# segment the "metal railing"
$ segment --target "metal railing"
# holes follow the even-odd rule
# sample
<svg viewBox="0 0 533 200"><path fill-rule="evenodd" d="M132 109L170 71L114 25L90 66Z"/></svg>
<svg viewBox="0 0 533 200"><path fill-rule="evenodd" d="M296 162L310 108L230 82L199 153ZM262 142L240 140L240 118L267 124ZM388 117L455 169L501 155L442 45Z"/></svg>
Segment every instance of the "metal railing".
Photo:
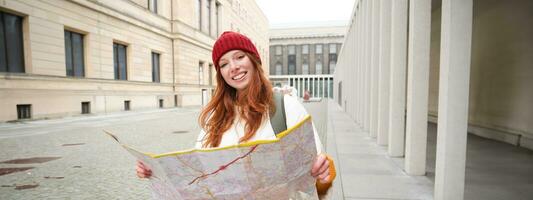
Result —
<svg viewBox="0 0 533 200"><path fill-rule="evenodd" d="M329 74L324 75L270 75L269 79L270 79L273 85L279 87L289 86L295 88L297 92L298 97L303 98L305 90L309 92L311 98L333 98L333 75Z"/></svg>

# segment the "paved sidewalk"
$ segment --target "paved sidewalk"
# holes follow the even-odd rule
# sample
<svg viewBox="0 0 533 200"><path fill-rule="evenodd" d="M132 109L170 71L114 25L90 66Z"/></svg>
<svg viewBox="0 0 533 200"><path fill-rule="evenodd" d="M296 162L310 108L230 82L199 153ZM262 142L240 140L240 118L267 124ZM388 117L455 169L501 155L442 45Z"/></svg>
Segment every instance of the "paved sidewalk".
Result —
<svg viewBox="0 0 533 200"><path fill-rule="evenodd" d="M28 121L17 123L0 123L0 199L125 199L151 199L151 195L147 180L140 179L135 176L135 159L101 130L107 130L113 132L126 143L136 147L140 150L155 153L160 153L192 147L199 131L196 121L199 108L173 108L153 110L120 112L103 115L69 117L60 119ZM11 173L14 169L20 171Z"/></svg>
<svg viewBox="0 0 533 200"><path fill-rule="evenodd" d="M332 190L328 193L328 199L345 199L349 200L376 199L385 199L389 200L396 199L433 199L433 183L427 176L410 176L405 173L402 168L403 159L389 157L385 147L377 145L375 139L368 136L368 134L360 129L348 115L343 112L339 106L330 100L328 111L328 138L326 147L326 151L333 156L337 167L338 174Z"/></svg>

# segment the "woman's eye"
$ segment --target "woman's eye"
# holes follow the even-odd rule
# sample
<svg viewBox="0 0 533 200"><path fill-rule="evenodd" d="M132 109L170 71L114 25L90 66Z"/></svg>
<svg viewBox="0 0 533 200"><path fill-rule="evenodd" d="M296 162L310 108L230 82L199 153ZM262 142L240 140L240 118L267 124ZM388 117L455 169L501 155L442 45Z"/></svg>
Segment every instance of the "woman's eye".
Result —
<svg viewBox="0 0 533 200"><path fill-rule="evenodd" d="M227 64L228 63L224 63L220 65L221 68L225 67Z"/></svg>
<svg viewBox="0 0 533 200"><path fill-rule="evenodd" d="M239 54L238 59L240 59L244 58L244 55L240 55Z"/></svg>

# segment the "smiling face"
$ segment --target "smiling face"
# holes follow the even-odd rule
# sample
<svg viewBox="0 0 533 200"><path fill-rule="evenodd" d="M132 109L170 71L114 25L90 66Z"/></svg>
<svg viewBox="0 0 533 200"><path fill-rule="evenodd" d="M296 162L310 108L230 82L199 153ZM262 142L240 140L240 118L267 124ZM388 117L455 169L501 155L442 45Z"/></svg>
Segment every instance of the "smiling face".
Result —
<svg viewBox="0 0 533 200"><path fill-rule="evenodd" d="M220 72L223 78L227 84L239 91L247 87L249 84L255 72L255 68L251 60L244 51L240 50L231 50L224 54L219 60Z"/></svg>

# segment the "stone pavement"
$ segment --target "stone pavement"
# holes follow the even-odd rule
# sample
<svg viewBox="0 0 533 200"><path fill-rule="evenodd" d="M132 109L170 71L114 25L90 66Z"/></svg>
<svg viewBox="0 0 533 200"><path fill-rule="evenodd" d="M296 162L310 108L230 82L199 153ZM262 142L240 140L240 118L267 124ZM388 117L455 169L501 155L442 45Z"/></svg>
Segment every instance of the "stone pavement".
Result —
<svg viewBox="0 0 533 200"><path fill-rule="evenodd" d="M356 200L368 199L382 200L433 199L433 186L434 182L437 128L436 124L429 123L428 128L427 162L427 176L408 176L403 169L404 158L392 158L387 155L387 148L377 145L375 138L369 137L367 133L362 131L347 114L343 112L339 106L331 101L328 108L328 127L326 151L333 156L337 164L338 176L331 191L328 195L328 199L341 199ZM465 200L533 200L533 151L504 143L480 137L472 134L468 134L467 154L465 178Z"/></svg>
<svg viewBox="0 0 533 200"><path fill-rule="evenodd" d="M84 116L50 120L31 121L20 123L4 123L0 125L0 199L4 200L13 199L150 199L151 195L148 186L148 181L138 179L135 175L135 159L107 135L102 132L103 128L117 134L123 141L144 151L159 153L192 147L199 131L196 121L198 114L198 109L177 108L146 111L131 111L106 115ZM31 168L24 171L6 174L10 168L26 168ZM29 160L20 160L2 164L10 159L34 158Z"/></svg>
<svg viewBox="0 0 533 200"><path fill-rule="evenodd" d="M369 137L367 133L362 131L347 114L343 112L339 106L330 100L328 110L328 130L326 151L332 155L337 166L338 175L331 191L328 192L328 199L366 200L375 199L385 199L389 200L398 199L432 199L433 187L433 183L427 176L410 176L405 173L402 168L403 159L392 158L387 155L387 151L385 147L377 145L375 139Z"/></svg>
<svg viewBox="0 0 533 200"><path fill-rule="evenodd" d="M0 123L0 199L150 199L151 195L148 186L148 181L139 179L134 175L135 159L101 130L108 130L114 133L124 142L141 150L153 153L159 153L192 147L199 130L197 124L198 108L174 108L168 109L141 111L132 111L102 115L88 115L51 120L29 121L17 123ZM369 200L432 199L434 171L436 126L432 123L428 128L428 176L408 176L403 169L403 158L390 158L385 147L377 145L375 140L362 131L338 105L330 100L327 110L309 110L310 113L327 113L327 136L321 135L326 151L333 156L337 167L338 175L333 187L327 195L327 199ZM469 134L468 139L465 199L482 199L486 200L509 199L533 199L533 151L478 137ZM314 116L314 120L325 119ZM24 170L18 172L12 170Z"/></svg>

